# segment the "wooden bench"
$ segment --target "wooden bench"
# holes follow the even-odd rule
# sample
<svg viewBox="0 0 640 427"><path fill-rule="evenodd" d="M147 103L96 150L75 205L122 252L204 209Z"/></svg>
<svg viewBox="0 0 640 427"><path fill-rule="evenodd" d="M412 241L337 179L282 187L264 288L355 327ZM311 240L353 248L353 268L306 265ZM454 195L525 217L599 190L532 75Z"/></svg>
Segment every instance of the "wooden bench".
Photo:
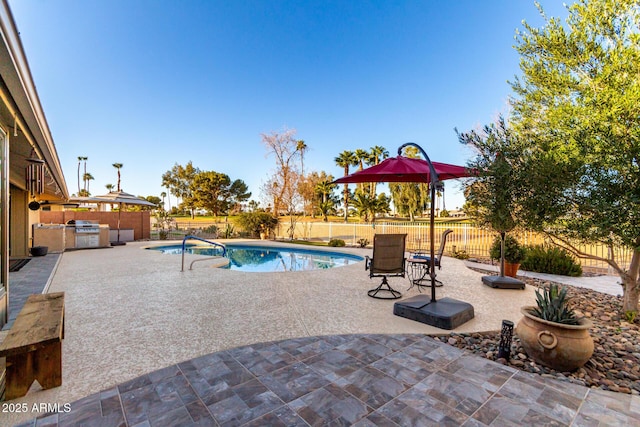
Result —
<svg viewBox="0 0 640 427"><path fill-rule="evenodd" d="M64 335L64 292L46 294L38 294L29 296L8 334L0 346L0 357L6 357L6 386L5 399L9 400L26 395L34 380L38 380L44 390L62 385L62 361L61 346Z"/></svg>

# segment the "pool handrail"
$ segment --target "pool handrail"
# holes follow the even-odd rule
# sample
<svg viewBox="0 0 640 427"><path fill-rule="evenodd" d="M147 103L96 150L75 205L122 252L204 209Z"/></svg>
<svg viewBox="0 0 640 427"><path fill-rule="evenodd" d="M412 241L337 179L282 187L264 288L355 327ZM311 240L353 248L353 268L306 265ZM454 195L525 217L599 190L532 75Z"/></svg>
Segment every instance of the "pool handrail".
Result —
<svg viewBox="0 0 640 427"><path fill-rule="evenodd" d="M191 239L200 241L217 246L221 247L223 252L221 257L226 257L227 249L225 245L217 242L212 241L195 236L191 235L188 235L183 238L182 245L182 264L181 271L184 271L184 259L185 255L186 241Z"/></svg>

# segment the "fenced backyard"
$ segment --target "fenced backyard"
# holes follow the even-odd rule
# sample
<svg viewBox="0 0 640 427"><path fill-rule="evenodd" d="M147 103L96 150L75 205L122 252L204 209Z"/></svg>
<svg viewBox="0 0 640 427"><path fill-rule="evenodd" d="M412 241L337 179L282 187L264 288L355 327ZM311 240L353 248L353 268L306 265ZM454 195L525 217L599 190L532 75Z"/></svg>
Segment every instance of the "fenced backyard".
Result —
<svg viewBox="0 0 640 427"><path fill-rule="evenodd" d="M392 222L358 223L298 221L294 226L294 239L301 240L328 242L332 239L340 239L350 246L358 246L361 239L366 239L370 246L375 233L407 233L407 250L423 249L427 250L429 246L429 224L425 222ZM456 252L464 251L470 258L488 258L490 247L496 234L463 222L435 222L435 245L438 246L442 232L449 228L454 231L447 239L445 254L450 255ZM230 222L221 221L217 222L193 222L188 221L176 221L175 228L163 231L165 239L182 239L185 235L193 234L199 237L212 239L238 236L239 229ZM588 259L578 259L585 271L616 274L606 262ZM514 232L513 234L522 245L540 244L545 242L543 236L530 232ZM283 219L271 237L280 240L289 240L290 223ZM590 246L577 246L580 250L603 258L607 257L609 249L602 245L592 245ZM628 250L615 249L616 261L626 269L629 265L632 253ZM152 227L151 236L152 240L159 240L161 232Z"/></svg>

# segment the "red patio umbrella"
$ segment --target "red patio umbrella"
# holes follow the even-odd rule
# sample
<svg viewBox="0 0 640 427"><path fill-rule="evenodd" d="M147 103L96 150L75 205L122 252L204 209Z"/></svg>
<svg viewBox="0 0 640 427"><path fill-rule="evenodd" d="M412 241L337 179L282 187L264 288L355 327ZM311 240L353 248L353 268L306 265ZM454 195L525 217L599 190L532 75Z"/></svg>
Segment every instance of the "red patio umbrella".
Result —
<svg viewBox="0 0 640 427"><path fill-rule="evenodd" d="M354 183L377 182L414 182L431 183L431 174L429 165L426 160L399 156L394 158L388 158L377 165L362 170L335 180L334 183ZM438 181L468 177L475 174L466 167L437 162L432 162Z"/></svg>
<svg viewBox="0 0 640 427"><path fill-rule="evenodd" d="M409 182L430 183L431 200L435 200L435 195L439 182L447 179L462 178L475 175L474 171L465 167L431 161L425 151L417 144L410 142L399 147L397 157L386 159L379 164L343 177L333 181L338 184L373 182ZM431 302L418 308L427 313L425 323L440 327L444 324L461 324L473 317L473 309L469 304L447 298L446 301L437 302L435 290L436 284L434 234L434 204L431 202L430 217L430 266L431 288ZM402 156L402 150L409 145L415 147L423 154L424 159L407 158ZM452 329L456 326L448 327L445 329ZM415 308L415 303L410 307Z"/></svg>

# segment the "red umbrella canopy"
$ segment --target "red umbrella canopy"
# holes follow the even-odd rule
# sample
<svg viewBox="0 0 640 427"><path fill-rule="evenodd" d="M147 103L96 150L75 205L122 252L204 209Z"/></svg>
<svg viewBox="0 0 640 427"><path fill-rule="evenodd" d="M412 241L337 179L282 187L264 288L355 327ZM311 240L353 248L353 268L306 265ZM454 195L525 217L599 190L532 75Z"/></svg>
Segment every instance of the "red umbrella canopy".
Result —
<svg viewBox="0 0 640 427"><path fill-rule="evenodd" d="M335 180L334 183L354 183L377 182L418 182L431 183L430 169L426 160L399 156L394 158L388 158L378 164L346 176ZM451 179L468 177L475 174L466 167L437 162L432 163L440 181Z"/></svg>

